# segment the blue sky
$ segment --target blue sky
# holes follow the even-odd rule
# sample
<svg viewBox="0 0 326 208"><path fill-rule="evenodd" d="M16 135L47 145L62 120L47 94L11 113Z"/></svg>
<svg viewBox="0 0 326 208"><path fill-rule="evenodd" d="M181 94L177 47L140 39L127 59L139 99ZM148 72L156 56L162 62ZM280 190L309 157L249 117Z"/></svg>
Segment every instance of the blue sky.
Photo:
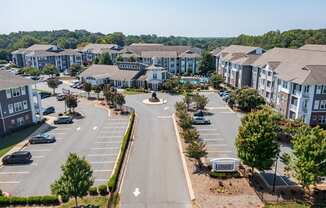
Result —
<svg viewBox="0 0 326 208"><path fill-rule="evenodd" d="M242 33L249 34L262 34L268 31L278 29L282 31L296 28L309 29L326 28L326 0L173 0L53 0L1 0L0 20L0 33L5 33L21 31L67 29L85 29L89 31L107 33L118 31L127 34L148 34L205 37L228 36L235 36Z"/></svg>

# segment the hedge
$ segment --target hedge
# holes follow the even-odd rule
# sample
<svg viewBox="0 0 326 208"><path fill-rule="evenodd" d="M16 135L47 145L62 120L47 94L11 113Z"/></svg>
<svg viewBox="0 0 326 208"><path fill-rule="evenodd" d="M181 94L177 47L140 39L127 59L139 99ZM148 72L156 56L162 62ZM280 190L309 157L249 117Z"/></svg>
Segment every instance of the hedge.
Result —
<svg viewBox="0 0 326 208"><path fill-rule="evenodd" d="M93 196L99 195L98 194L98 192L97 187L90 187L89 192L90 195Z"/></svg>
<svg viewBox="0 0 326 208"><path fill-rule="evenodd" d="M106 196L108 193L107 189L107 185L105 184L101 185L98 186L98 191L101 196Z"/></svg>
<svg viewBox="0 0 326 208"><path fill-rule="evenodd" d="M57 205L60 203L58 197L56 196L49 195L47 196L35 196L25 197L9 196L11 197L0 196L0 207L3 206L7 206L14 205L12 206L23 205Z"/></svg>
<svg viewBox="0 0 326 208"><path fill-rule="evenodd" d="M116 189L117 183L121 169L125 155L128 146L129 140L130 142L131 133L133 128L135 116L135 115L134 111L131 115L130 122L127 130L123 138L120 148L120 153L117 161L116 166L113 173L108 182L108 187L111 192L114 192Z"/></svg>
<svg viewBox="0 0 326 208"><path fill-rule="evenodd" d="M241 177L239 173L240 172L222 172L210 171L209 173L210 177L215 178L224 179L233 178L237 178Z"/></svg>

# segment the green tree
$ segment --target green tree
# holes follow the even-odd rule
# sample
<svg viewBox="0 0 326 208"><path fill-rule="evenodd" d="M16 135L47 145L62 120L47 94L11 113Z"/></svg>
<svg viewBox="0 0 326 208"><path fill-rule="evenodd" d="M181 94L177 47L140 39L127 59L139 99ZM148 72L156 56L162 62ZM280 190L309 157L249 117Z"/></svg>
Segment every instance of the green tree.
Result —
<svg viewBox="0 0 326 208"><path fill-rule="evenodd" d="M81 65L77 64L72 64L69 68L69 72L70 76L74 76L78 75L81 71L82 69Z"/></svg>
<svg viewBox="0 0 326 208"><path fill-rule="evenodd" d="M211 72L215 70L214 62L214 59L212 55L209 51L204 51L202 54L200 63L199 68L199 72L202 74L209 74L207 73Z"/></svg>
<svg viewBox="0 0 326 208"><path fill-rule="evenodd" d="M98 64L110 65L114 64L112 62L111 55L107 52L102 54L101 54L98 59Z"/></svg>
<svg viewBox="0 0 326 208"><path fill-rule="evenodd" d="M116 90L109 85L105 85L107 86L104 86L103 91L104 96L106 100L107 104L111 104L114 105L114 99L116 92Z"/></svg>
<svg viewBox="0 0 326 208"><path fill-rule="evenodd" d="M242 111L249 112L253 110L255 110L265 104L265 102L264 98L260 96L256 90L252 88L241 88L243 89L239 89L232 93L231 94L231 98L232 102L233 102L238 105L238 106Z"/></svg>
<svg viewBox="0 0 326 208"><path fill-rule="evenodd" d="M169 78L171 79L167 79L163 84L163 89L164 89L168 91L173 93L176 92L179 85L179 80L175 78Z"/></svg>
<svg viewBox="0 0 326 208"><path fill-rule="evenodd" d="M32 76L39 76L41 74L39 69L31 67L25 67L21 69L20 68L19 73L21 73Z"/></svg>
<svg viewBox="0 0 326 208"><path fill-rule="evenodd" d="M192 125L192 120L191 116L188 113L184 112L186 113L181 113L179 116L179 126L184 130L193 128Z"/></svg>
<svg viewBox="0 0 326 208"><path fill-rule="evenodd" d="M213 73L210 78L209 83L216 89L220 88L220 86L223 82L224 80L222 76L216 73Z"/></svg>
<svg viewBox="0 0 326 208"><path fill-rule="evenodd" d="M48 79L47 82L48 87L52 89L53 90L53 94L55 94L55 89L58 88L59 85L62 84L61 81L60 81L56 78L50 78L52 79Z"/></svg>
<svg viewBox="0 0 326 208"><path fill-rule="evenodd" d="M56 195L69 198L72 197L75 199L75 204L78 208L78 197L83 197L87 195L89 188L93 185L94 181L92 174L93 172L89 163L84 158L80 158L76 153L70 153L66 162L61 168L62 174L51 186L51 192Z"/></svg>
<svg viewBox="0 0 326 208"><path fill-rule="evenodd" d="M92 90L92 85L91 84L86 82L85 84L84 82L83 89L84 91L88 93L88 99L90 95L90 93Z"/></svg>
<svg viewBox="0 0 326 208"><path fill-rule="evenodd" d="M290 155L289 167L293 171L293 175L300 183L304 188L308 188L310 193L309 185L315 185L319 177L326 175L326 134L325 130L321 129L320 127L316 127L312 128L305 125L300 127L296 134L291 141L293 145L293 151Z"/></svg>
<svg viewBox="0 0 326 208"><path fill-rule="evenodd" d="M199 138L199 134L197 130L198 129L192 128L188 129L185 129L184 132L183 130L181 134L186 144L187 143L192 143L193 141L197 141Z"/></svg>
<svg viewBox="0 0 326 208"><path fill-rule="evenodd" d="M128 58L130 59L127 61L132 62L136 62L136 57L132 56Z"/></svg>
<svg viewBox="0 0 326 208"><path fill-rule="evenodd" d="M42 70L42 74L50 75L52 78L54 74L55 76L58 72L57 68L52 64L49 64L45 66Z"/></svg>
<svg viewBox="0 0 326 208"><path fill-rule="evenodd" d="M197 110L204 110L208 102L208 98L206 97L207 96L201 95L197 93L197 95L196 93L193 97L193 101L195 102Z"/></svg>
<svg viewBox="0 0 326 208"><path fill-rule="evenodd" d="M193 100L192 95L193 94L188 93L184 96L183 101L187 106L187 109L188 111Z"/></svg>
<svg viewBox="0 0 326 208"><path fill-rule="evenodd" d="M186 148L185 155L190 158L192 158L196 160L199 167L200 168L202 167L202 163L201 158L206 157L208 153L207 154L206 144L203 142L199 140L198 141L194 141L187 146Z"/></svg>
<svg viewBox="0 0 326 208"><path fill-rule="evenodd" d="M125 99L123 94L119 93L115 93L114 98L116 106L117 105L120 107L125 104Z"/></svg>
<svg viewBox="0 0 326 208"><path fill-rule="evenodd" d="M78 105L78 100L76 96L72 95L66 95L65 98L65 103L68 108L69 108L69 112L74 112Z"/></svg>
<svg viewBox="0 0 326 208"><path fill-rule="evenodd" d="M117 58L117 62L123 62L123 57L119 55Z"/></svg>
<svg viewBox="0 0 326 208"><path fill-rule="evenodd" d="M92 89L97 95L97 99L99 100L99 95L102 90L102 87L100 86L93 86Z"/></svg>
<svg viewBox="0 0 326 208"><path fill-rule="evenodd" d="M252 171L255 167L260 170L264 170L268 169L272 166L279 151L279 146L276 141L278 134L279 128L278 123L281 117L271 109L263 109L256 112L249 113L242 119L240 128L239 129L236 141L236 146L239 157L244 164L252 168Z"/></svg>

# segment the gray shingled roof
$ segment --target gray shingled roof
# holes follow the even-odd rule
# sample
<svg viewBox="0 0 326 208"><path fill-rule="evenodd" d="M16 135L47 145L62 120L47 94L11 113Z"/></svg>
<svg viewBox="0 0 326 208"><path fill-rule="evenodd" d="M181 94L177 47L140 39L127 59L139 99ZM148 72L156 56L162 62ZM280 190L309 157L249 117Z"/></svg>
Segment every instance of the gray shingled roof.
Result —
<svg viewBox="0 0 326 208"><path fill-rule="evenodd" d="M307 44L301 47L299 48L303 50L308 50L321 51L326 52L326 45L311 44Z"/></svg>
<svg viewBox="0 0 326 208"><path fill-rule="evenodd" d="M30 79L22 78L24 77L17 76L7 71L3 70L1 70L0 73L0 90L12 88L17 87L21 87L23 86L35 84L36 82Z"/></svg>
<svg viewBox="0 0 326 208"><path fill-rule="evenodd" d="M260 47L254 47L238 45L230 45L230 46L223 49L214 55L216 56L220 56L225 60L230 61L233 63L241 64L246 65L250 65L261 55L250 54L254 51Z"/></svg>
<svg viewBox="0 0 326 208"><path fill-rule="evenodd" d="M88 76L100 78L108 78L112 80L130 80L135 79L139 71L127 70L123 70L119 69L117 65L98 65L94 64L80 74L80 77L88 77Z"/></svg>
<svg viewBox="0 0 326 208"><path fill-rule="evenodd" d="M117 47L117 45L115 44L95 44L91 43L80 49L82 52L91 51L91 52L96 54L100 54L104 52L108 52L111 49Z"/></svg>

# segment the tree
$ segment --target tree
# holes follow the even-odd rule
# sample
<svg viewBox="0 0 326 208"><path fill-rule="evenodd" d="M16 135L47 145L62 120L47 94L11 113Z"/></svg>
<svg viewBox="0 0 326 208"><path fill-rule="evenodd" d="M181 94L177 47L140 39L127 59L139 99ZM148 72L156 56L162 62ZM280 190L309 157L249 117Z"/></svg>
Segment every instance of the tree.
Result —
<svg viewBox="0 0 326 208"><path fill-rule="evenodd" d="M32 76L39 76L41 74L39 69L31 67L25 67L21 69L20 68L19 73L20 73Z"/></svg>
<svg viewBox="0 0 326 208"><path fill-rule="evenodd" d="M187 106L187 110L189 110L189 108L193 100L192 97L192 95L188 93L184 96L183 101Z"/></svg>
<svg viewBox="0 0 326 208"><path fill-rule="evenodd" d="M116 90L109 85L105 85L107 86L104 86L103 91L104 96L107 102L107 104L114 104L114 98L116 91Z"/></svg>
<svg viewBox="0 0 326 208"><path fill-rule="evenodd" d="M102 90L102 87L100 86L93 86L93 89L92 90L97 94L97 98L99 101L99 94Z"/></svg>
<svg viewBox="0 0 326 208"><path fill-rule="evenodd" d="M52 79L48 79L47 82L49 88L52 88L53 92L54 95L55 93L55 89L58 88L59 85L63 83L62 82L55 78L50 78Z"/></svg>
<svg viewBox="0 0 326 208"><path fill-rule="evenodd" d="M290 155L290 159L288 165L293 172L293 176L297 179L304 188L308 188L310 193L309 185L315 185L319 177L326 175L326 134L325 130L321 129L320 127L316 127L312 128L306 125L300 127L296 134L291 141L293 145L293 151Z"/></svg>
<svg viewBox="0 0 326 208"><path fill-rule="evenodd" d="M253 169L256 168L260 170L264 170L268 169L272 166L279 151L279 146L276 141L279 129L277 122L278 123L281 117L271 109L263 109L259 111L253 112L248 114L242 119L240 128L239 129L236 141L236 146L239 157L243 163L243 164L247 165Z"/></svg>
<svg viewBox="0 0 326 208"><path fill-rule="evenodd" d="M89 188L93 185L94 181L92 174L93 172L89 163L84 158L80 158L76 153L70 153L66 162L61 168L62 172L61 176L51 185L51 192L56 195L69 198L74 196L76 208L78 204L77 198L87 196Z"/></svg>
<svg viewBox="0 0 326 208"><path fill-rule="evenodd" d="M179 119L179 123L180 127L184 130L193 128L192 127L192 119L190 115L188 113L184 112L185 113L182 113L178 116L180 116Z"/></svg>
<svg viewBox="0 0 326 208"><path fill-rule="evenodd" d="M123 62L123 58L120 54L117 58L117 62Z"/></svg>
<svg viewBox="0 0 326 208"><path fill-rule="evenodd" d="M185 143L192 143L193 141L197 141L199 138L199 134L197 130L198 129L192 128L190 129L185 129L184 132L183 130L181 134L183 138L185 141Z"/></svg>
<svg viewBox="0 0 326 208"><path fill-rule="evenodd" d="M71 112L71 108L74 113L74 109L78 106L78 100L76 96L72 95L66 95L65 98L65 103L68 108L69 108L69 112Z"/></svg>
<svg viewBox="0 0 326 208"><path fill-rule="evenodd" d="M209 81L212 86L216 89L220 88L220 84L223 83L224 80L222 76L216 73L213 73L211 76Z"/></svg>
<svg viewBox="0 0 326 208"><path fill-rule="evenodd" d="M72 64L69 68L69 72L70 76L74 76L78 75L81 71L82 69L81 65L77 64Z"/></svg>
<svg viewBox="0 0 326 208"><path fill-rule="evenodd" d="M196 104L196 106L197 110L204 110L208 102L208 98L206 96L202 95L199 95L198 93L193 96L193 100Z"/></svg>
<svg viewBox="0 0 326 208"><path fill-rule="evenodd" d="M178 101L180 102L176 102L175 107L176 111L176 115L180 120L180 117L182 117L181 113L182 114L187 114L187 108L186 104L182 101Z"/></svg>
<svg viewBox="0 0 326 208"><path fill-rule="evenodd" d="M86 82L87 83L84 83L83 87L84 91L88 93L88 99L90 94L90 93L92 89L92 85L91 84Z"/></svg>
<svg viewBox="0 0 326 208"><path fill-rule="evenodd" d="M207 154L206 145L204 142L200 141L193 141L193 142L189 144L186 148L185 155L190 158L197 160L197 163L199 167L200 169L202 166L201 158L206 157L208 153Z"/></svg>
<svg viewBox="0 0 326 208"><path fill-rule="evenodd" d="M49 64L45 66L42 70L42 74L50 75L52 78L54 74L55 76L58 72L57 68L52 64Z"/></svg>
<svg viewBox="0 0 326 208"><path fill-rule="evenodd" d="M104 52L106 53L101 54L98 59L98 64L110 65L114 64L112 62L111 56L108 52Z"/></svg>
<svg viewBox="0 0 326 208"><path fill-rule="evenodd" d="M199 68L199 72L202 74L208 74L210 72L215 70L214 62L212 54L208 51L204 51L202 54L200 63Z"/></svg>
<svg viewBox="0 0 326 208"><path fill-rule="evenodd" d="M125 99L123 94L119 93L115 93L114 98L115 102L114 103L121 107L121 106L125 104Z"/></svg>
<svg viewBox="0 0 326 208"><path fill-rule="evenodd" d="M132 62L136 62L136 58L133 56L129 57L129 60L127 61Z"/></svg>
<svg viewBox="0 0 326 208"><path fill-rule="evenodd" d="M163 83L163 89L164 89L170 92L176 92L177 88L179 85L179 80L176 78L171 78L167 80Z"/></svg>
<svg viewBox="0 0 326 208"><path fill-rule="evenodd" d="M232 93L231 94L231 98L230 98L234 103L238 105L238 106L242 111L249 112L256 109L265 104L265 102L264 98L260 96L256 90L252 88L241 88L243 89L239 89Z"/></svg>

